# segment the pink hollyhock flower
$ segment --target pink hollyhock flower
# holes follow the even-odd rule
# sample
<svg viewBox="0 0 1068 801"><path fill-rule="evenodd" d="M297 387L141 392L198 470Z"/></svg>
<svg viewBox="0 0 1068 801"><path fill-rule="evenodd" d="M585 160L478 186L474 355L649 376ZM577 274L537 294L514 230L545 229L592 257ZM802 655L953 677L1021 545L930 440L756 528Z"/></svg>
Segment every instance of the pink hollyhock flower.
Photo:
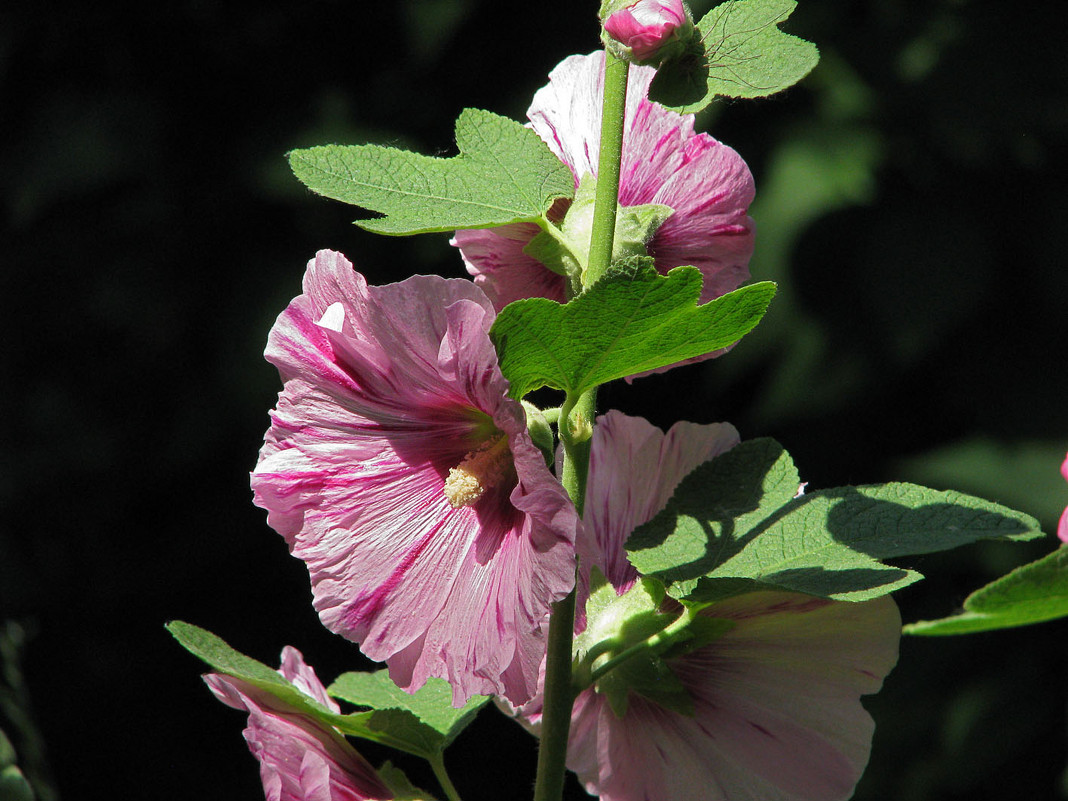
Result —
<svg viewBox="0 0 1068 801"><path fill-rule="evenodd" d="M1058 535L1061 540L1068 543L1068 507L1066 507L1060 519L1058 530ZM1061 472L1067 482L1068 480L1068 456L1062 465Z"/></svg>
<svg viewBox="0 0 1068 801"><path fill-rule="evenodd" d="M648 87L656 71L650 67L631 67L629 77L619 201L623 208L657 203L675 210L647 241L636 244L651 256L662 274L679 265L696 265L704 275L703 303L738 287L749 277L748 264L753 248L753 222L746 213L755 193L751 173L739 154L706 134L694 134L694 116L676 114L647 99ZM584 175L597 176L603 87L604 53L568 57L551 72L549 84L537 92L527 113L532 128L573 173L577 187ZM536 224L526 223L489 229L457 231L451 243L459 248L468 269L499 310L516 299L538 296L564 301L564 276L551 271L523 250L540 231ZM568 204L560 201L549 213L556 220L566 219Z"/></svg>
<svg viewBox="0 0 1068 801"><path fill-rule="evenodd" d="M877 691L896 659L901 617L888 597L860 603L836 602L795 593L770 591L745 594L716 603L701 614L730 622L733 627L708 644L664 660L692 702L693 716L665 707L631 689L621 718L597 685L580 693L573 708L568 762L588 791L606 801L674 801L681 798L714 801L827 801L848 799L867 761L874 724L860 703L859 696ZM730 426L678 424L665 434L644 421L611 412L595 427L583 535L581 569L587 586L591 564L599 567L620 596L635 583L638 574L626 559L623 546L632 529L658 513L686 473L738 441ZM535 731L540 721L540 696L519 711ZM587 621L580 616L575 629L581 633Z"/></svg>
<svg viewBox="0 0 1068 801"><path fill-rule="evenodd" d="M248 725L243 733L250 750L260 763L260 773L267 801L361 801L365 799L392 799L394 795L381 780L373 768L336 729L308 716L269 693L241 680L221 674L206 674L203 678L218 699L229 706L249 712ZM281 675L307 695L334 713L340 712L338 705L328 697L324 687L296 649L288 646L282 652Z"/></svg>
<svg viewBox="0 0 1068 801"><path fill-rule="evenodd" d="M641 62L653 59L667 42L678 37L680 30L692 29L692 23L681 0L639 0L610 14L604 23L605 30L612 38L629 49L632 57L636 61Z"/></svg>
<svg viewBox="0 0 1068 801"><path fill-rule="evenodd" d="M457 705L473 694L499 694L520 703L533 695L544 644L542 626L551 605L573 587L576 511L529 437L522 405L510 399L487 332L495 314L483 293L469 281L420 275L395 284L371 288L341 254L323 250L308 264L303 294L290 303L271 330L265 355L285 381L251 481L256 504L268 510L268 521L309 569L315 606L326 627L360 644L365 655L388 664L393 681L412 692L433 675L450 681Z"/></svg>

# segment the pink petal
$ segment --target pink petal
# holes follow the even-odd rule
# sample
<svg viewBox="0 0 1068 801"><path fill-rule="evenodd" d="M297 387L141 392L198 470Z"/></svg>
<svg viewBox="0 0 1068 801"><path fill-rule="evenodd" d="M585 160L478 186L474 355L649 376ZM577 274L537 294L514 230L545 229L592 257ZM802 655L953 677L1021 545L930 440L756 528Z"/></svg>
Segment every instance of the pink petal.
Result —
<svg viewBox="0 0 1068 801"><path fill-rule="evenodd" d="M206 674L204 680L214 694L225 704L248 712L249 716L244 735L250 750L260 763L260 773L267 801L362 801L366 799L389 799L393 796L372 767L337 730L305 715L269 693L238 679L220 674ZM297 650L287 646L283 653L283 664L280 673L317 701L326 697L323 686ZM338 706L330 700L327 706L337 712Z"/></svg>
<svg viewBox="0 0 1068 801"><path fill-rule="evenodd" d="M1058 538L1068 544L1068 507L1066 507L1060 519L1058 529ZM1067 456L1061 467L1061 472L1067 482L1068 480L1068 456Z"/></svg>
<svg viewBox="0 0 1068 801"><path fill-rule="evenodd" d="M529 438L521 405L510 399L487 332L494 316L488 299L471 282L420 276L382 287L369 287L341 255L323 251L309 266L304 294L293 301L272 330L267 355L286 380L252 480L256 503L269 510L268 522L285 537L293 554L308 563L315 606L327 627L361 644L365 655L389 663L392 677L406 689L418 689L430 675L450 680L457 704L473 694L502 694L521 702L533 693L537 676L536 654L544 647L543 623L551 605L573 586L575 514L566 494ZM490 490L473 506L453 509L443 491L445 476L494 431L505 433L515 479Z"/></svg>
<svg viewBox="0 0 1068 801"><path fill-rule="evenodd" d="M735 628L708 646L671 662L672 669L694 697L695 717L685 717L632 694L626 717L617 719L603 699L588 689L576 707L575 730L586 734L570 740L569 763L592 792L609 801L655 801L686 797L756 801L766 799L825 801L848 798L867 761L873 724L858 698L877 689L896 660L900 618L890 598L855 604L814 599L790 593L753 593L714 605L706 614L735 621Z"/></svg>
<svg viewBox="0 0 1068 801"><path fill-rule="evenodd" d="M738 287L749 278L748 265L754 246L754 226L747 210L754 197L753 178L739 154L706 134L695 134L693 116L676 114L647 99L648 88L655 73L652 67L631 66L629 78L620 189L620 205L665 204L675 210L647 246L661 274L681 265L698 266L705 278L700 302L706 302ZM603 51L591 55L568 57L551 72L548 85L537 91L527 112L531 127L573 172L576 188L583 174L597 175L603 83ZM499 310L508 303L528 296L563 300L564 280L522 251L539 230L533 223L480 231L458 231L451 242L460 249L467 268Z"/></svg>
<svg viewBox="0 0 1068 801"><path fill-rule="evenodd" d="M588 575L588 566L595 563L619 591L625 591L636 578L637 573L626 559L624 544L635 528L649 520L665 506L681 480L700 465L736 445L739 440L738 432L729 424L700 425L687 422L676 423L666 434L643 419L612 411L599 418L594 431L584 514L585 530L590 534L579 541L581 559Z"/></svg>
<svg viewBox="0 0 1068 801"><path fill-rule="evenodd" d="M484 290L496 310L500 310L513 301L529 297L544 297L560 302L565 301L565 282L562 276L549 270L540 262L524 253L523 249L541 230L531 222L489 229L463 230L456 232L450 244L458 248L470 274L474 276L475 284Z"/></svg>

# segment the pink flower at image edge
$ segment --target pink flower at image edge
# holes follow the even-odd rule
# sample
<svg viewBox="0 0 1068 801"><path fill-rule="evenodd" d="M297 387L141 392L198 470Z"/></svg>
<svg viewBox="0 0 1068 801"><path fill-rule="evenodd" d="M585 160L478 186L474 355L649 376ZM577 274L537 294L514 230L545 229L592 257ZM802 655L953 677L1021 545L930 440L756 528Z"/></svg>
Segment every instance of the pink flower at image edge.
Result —
<svg viewBox="0 0 1068 801"><path fill-rule="evenodd" d="M395 284L371 288L342 255L323 250L309 263L302 294L280 315L270 334L266 355L285 380L252 480L256 504L268 510L268 521L309 569L315 606L326 627L356 642L370 658L388 663L392 680L412 692L433 675L451 682L456 704L475 694L500 694L520 704L535 692L549 606L573 587L576 511L528 435L522 405L510 399L487 332L495 314L483 293L469 281L420 275ZM471 481L458 491L450 483L457 474Z"/></svg>
<svg viewBox="0 0 1068 801"><path fill-rule="evenodd" d="M1058 528L1058 536L1063 542L1068 543L1068 507L1067 505L1061 516ZM1068 456L1066 456L1061 468L1061 472L1066 481L1068 481Z"/></svg>
<svg viewBox="0 0 1068 801"><path fill-rule="evenodd" d="M689 21L681 0L640 0L611 14L604 24L605 31L614 39L631 50L632 57L638 61L645 61L654 57L664 43Z"/></svg>
<svg viewBox="0 0 1068 801"><path fill-rule="evenodd" d="M266 801L362 801L366 799L392 799L393 795L370 765L337 730L300 712L269 693L238 679L221 674L206 674L203 679L215 696L226 705L249 712L248 724L244 734L250 750L259 762ZM287 645L282 654L281 675L307 695L333 712L340 712L340 708L328 695L312 669L305 664L299 651Z"/></svg>

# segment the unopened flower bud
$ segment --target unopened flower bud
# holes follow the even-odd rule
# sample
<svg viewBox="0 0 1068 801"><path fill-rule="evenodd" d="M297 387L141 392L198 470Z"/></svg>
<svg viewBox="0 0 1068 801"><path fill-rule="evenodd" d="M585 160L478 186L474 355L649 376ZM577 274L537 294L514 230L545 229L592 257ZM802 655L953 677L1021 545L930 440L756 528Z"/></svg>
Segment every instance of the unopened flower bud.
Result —
<svg viewBox="0 0 1068 801"><path fill-rule="evenodd" d="M694 33L692 18L681 0L640 0L623 5L609 1L602 5L602 17L606 34L612 41L605 40L608 47L617 44L613 49L618 56L640 63L659 62L680 53Z"/></svg>

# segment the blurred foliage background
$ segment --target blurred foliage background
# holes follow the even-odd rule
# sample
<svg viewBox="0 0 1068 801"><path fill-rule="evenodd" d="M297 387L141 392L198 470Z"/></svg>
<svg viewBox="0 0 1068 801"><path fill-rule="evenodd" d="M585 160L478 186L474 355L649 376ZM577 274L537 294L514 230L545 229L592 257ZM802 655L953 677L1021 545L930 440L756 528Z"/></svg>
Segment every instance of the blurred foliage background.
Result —
<svg viewBox="0 0 1068 801"><path fill-rule="evenodd" d="M274 665L283 644L297 645L325 678L364 665L354 647L322 629L310 606L307 574L251 505L247 481L280 381L261 355L271 321L299 290L303 266L319 247L343 250L374 283L418 273L464 274L446 236L379 240L349 225L355 211L311 196L290 176L282 154L294 147L328 143L391 143L433 154L451 154L452 121L465 105L522 118L533 92L562 57L596 47L595 3L410 0L376 4L331 0L85 4L60 2L6 4L0 13L0 329L4 434L0 443L0 604L0 718L41 798L252 799L262 797L256 767L240 735L245 719L214 701L198 678L202 666L170 640L162 623L180 617L213 630L247 653ZM747 436L771 435L785 443L812 487L901 479L968 491L1028 510L1052 532L1068 491L1057 470L1068 446L1068 135L1068 76L1060 3L1010 5L982 0L802 0L786 29L820 44L823 62L801 86L767 101L722 103L698 122L747 158L757 179L758 246L751 273L780 282L780 293L763 325L725 359L604 390L601 403L657 422L731 420ZM868 701L878 724L871 764L857 799L1065 799L1067 622L1024 629L950 640L906 640L884 692ZM532 783L534 750L525 732L488 710L450 752L455 779L468 800L524 797ZM1028 546L995 544L908 561L930 577L899 595L905 621L950 614L969 591L1055 547L1050 540ZM415 782L434 787L428 772L401 758Z"/></svg>

